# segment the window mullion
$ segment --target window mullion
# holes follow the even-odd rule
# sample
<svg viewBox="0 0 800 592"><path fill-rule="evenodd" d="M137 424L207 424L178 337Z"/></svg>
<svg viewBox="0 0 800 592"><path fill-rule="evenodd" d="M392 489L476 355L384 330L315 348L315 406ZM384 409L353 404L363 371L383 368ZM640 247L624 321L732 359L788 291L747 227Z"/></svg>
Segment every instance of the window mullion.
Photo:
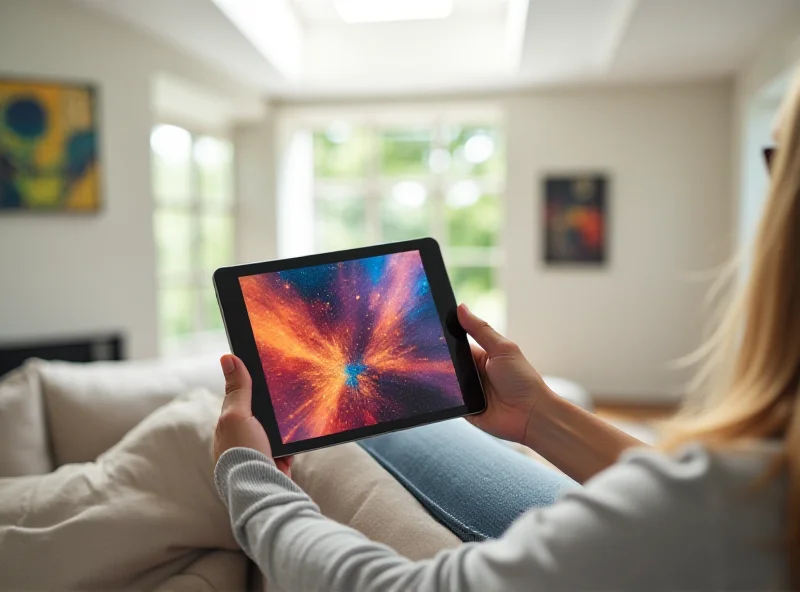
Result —
<svg viewBox="0 0 800 592"><path fill-rule="evenodd" d="M367 177L365 185L365 213L370 242L377 243L384 242L381 221L381 202L382 198L380 176L380 145L378 127L369 125L366 132L369 145L367 164Z"/></svg>
<svg viewBox="0 0 800 592"><path fill-rule="evenodd" d="M436 172L432 172L432 180L431 184L433 201L432 208L433 208L432 225L430 229L432 236L439 241L446 254L449 249L449 237L447 232L445 198L445 186L443 173ZM444 123L440 115L436 120L434 124L434 132L432 140L431 153L444 147Z"/></svg>
<svg viewBox="0 0 800 592"><path fill-rule="evenodd" d="M202 275L202 252L203 244L202 221L202 201L200 193L200 174L198 165L196 160L194 147L198 137L192 133L192 149L190 161L191 221L191 282L193 286L192 293L192 311L193 327L195 332L202 332L205 328L202 313L202 290L200 282Z"/></svg>

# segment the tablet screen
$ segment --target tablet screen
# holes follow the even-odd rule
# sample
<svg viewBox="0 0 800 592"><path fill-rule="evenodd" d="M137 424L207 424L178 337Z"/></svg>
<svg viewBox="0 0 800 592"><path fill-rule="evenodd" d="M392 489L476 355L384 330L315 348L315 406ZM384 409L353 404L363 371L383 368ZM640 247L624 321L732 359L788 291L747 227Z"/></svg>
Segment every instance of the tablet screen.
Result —
<svg viewBox="0 0 800 592"><path fill-rule="evenodd" d="M465 405L419 251L409 251L386 255L240 277L241 290L283 444L295 442Z"/></svg>

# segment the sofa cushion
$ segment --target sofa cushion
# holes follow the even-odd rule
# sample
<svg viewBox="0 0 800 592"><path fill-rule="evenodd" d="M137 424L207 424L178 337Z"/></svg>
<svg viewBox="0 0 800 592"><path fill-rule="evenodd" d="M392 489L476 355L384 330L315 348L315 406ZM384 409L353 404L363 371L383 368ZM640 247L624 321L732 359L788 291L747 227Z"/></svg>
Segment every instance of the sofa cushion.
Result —
<svg viewBox="0 0 800 592"><path fill-rule="evenodd" d="M204 555L178 575L173 576L155 588L152 592L212 592L243 591L247 589L247 582L249 574L249 561L242 551L215 550Z"/></svg>
<svg viewBox="0 0 800 592"><path fill-rule="evenodd" d="M431 557L442 549L458 546L461 542L452 532L435 520L409 492L365 451L353 442L298 455L292 467L292 477L318 505L323 514L341 523L351 526L373 540L386 544L410 559L417 560Z"/></svg>
<svg viewBox="0 0 800 592"><path fill-rule="evenodd" d="M99 362L84 364L61 362L45 362L37 366L40 377L55 465L92 461L117 442L146 416L192 387L205 387L220 395L224 392L224 380L216 358L203 357L176 361L159 361Z"/></svg>
<svg viewBox="0 0 800 592"><path fill-rule="evenodd" d="M212 437L219 410L219 398L204 391L193 391L162 407L133 429L118 444L91 463L65 465L51 474L0 480L0 588L17 590L90 589L151 589L184 570L211 549L236 549L226 509L219 499L213 481Z"/></svg>
<svg viewBox="0 0 800 592"><path fill-rule="evenodd" d="M7 374L0 378L0 477L9 477L48 473L54 468L50 454L44 419L43 404L37 368L42 362L38 360L30 360L23 366Z"/></svg>

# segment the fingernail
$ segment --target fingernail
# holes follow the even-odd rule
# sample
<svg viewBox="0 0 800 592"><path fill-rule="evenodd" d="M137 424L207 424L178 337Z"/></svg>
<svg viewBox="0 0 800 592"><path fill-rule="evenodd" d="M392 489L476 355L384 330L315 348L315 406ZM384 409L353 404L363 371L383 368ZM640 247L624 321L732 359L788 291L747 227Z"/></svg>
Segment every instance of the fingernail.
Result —
<svg viewBox="0 0 800 592"><path fill-rule="evenodd" d="M468 306L464 303L461 304L461 305L465 311L471 314L471 312Z"/></svg>
<svg viewBox="0 0 800 592"><path fill-rule="evenodd" d="M233 357L228 355L221 357L220 361L221 367L223 372L226 376L234 372L235 368L235 363Z"/></svg>

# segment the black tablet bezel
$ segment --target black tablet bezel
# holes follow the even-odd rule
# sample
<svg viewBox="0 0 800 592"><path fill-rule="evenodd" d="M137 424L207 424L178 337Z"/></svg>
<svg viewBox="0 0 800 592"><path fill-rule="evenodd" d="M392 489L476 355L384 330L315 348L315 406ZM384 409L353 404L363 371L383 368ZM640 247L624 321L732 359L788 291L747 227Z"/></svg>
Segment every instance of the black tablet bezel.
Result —
<svg viewBox="0 0 800 592"><path fill-rule="evenodd" d="M220 268L212 276L231 351L240 358L249 370L253 384L252 410L254 415L265 428L275 458L281 457L430 423L482 412L486 406L485 397L467 338L456 317L456 303L438 243L432 237L301 257ZM407 418L300 441L283 444L239 282L240 277L385 255L408 251L419 252L449 350L464 401L464 405Z"/></svg>

